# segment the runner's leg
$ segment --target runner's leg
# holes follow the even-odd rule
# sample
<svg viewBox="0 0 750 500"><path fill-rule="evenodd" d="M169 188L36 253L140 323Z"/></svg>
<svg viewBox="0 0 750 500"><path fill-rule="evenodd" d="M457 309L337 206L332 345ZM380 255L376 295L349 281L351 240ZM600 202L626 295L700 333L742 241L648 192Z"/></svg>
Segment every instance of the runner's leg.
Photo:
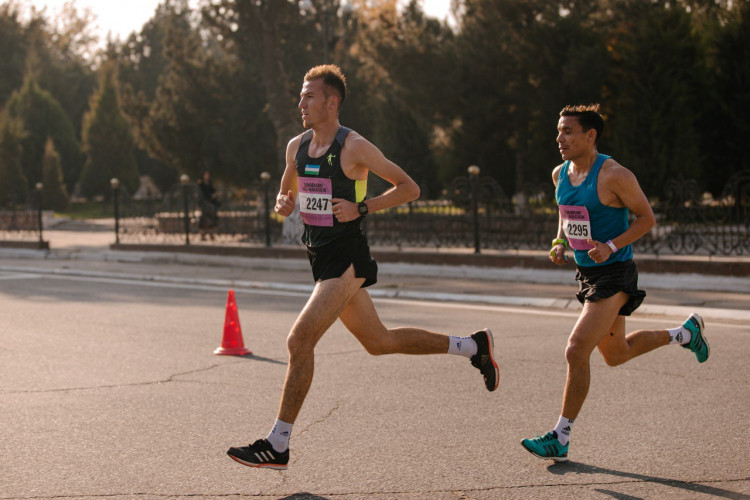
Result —
<svg viewBox="0 0 750 500"><path fill-rule="evenodd" d="M597 346L600 353L609 366L617 366L645 353L669 343L670 338L668 330L638 330L625 335L625 316L618 316L609 330L609 334L604 336Z"/></svg>
<svg viewBox="0 0 750 500"><path fill-rule="evenodd" d="M447 353L449 344L449 337L444 335L413 327L402 327L389 329L384 326L379 317L369 294L366 290L360 288L350 300L339 316L344 324L370 354L378 355L398 353L407 354L430 354Z"/></svg>
<svg viewBox="0 0 750 500"><path fill-rule="evenodd" d="M590 356L594 349L608 333L620 309L627 300L627 295L623 292L619 292L613 296L593 302L586 302L569 338L565 353L568 366L567 378L562 403L562 416L575 421L588 393L590 381Z"/></svg>
<svg viewBox="0 0 750 500"><path fill-rule="evenodd" d="M347 304L360 288L365 279L355 277L353 266L350 266L341 277L330 279L317 283L311 296L295 322L287 339L287 345L289 353L289 362L277 419L290 423L294 423L311 384L314 372L314 348L322 336L335 321Z"/></svg>

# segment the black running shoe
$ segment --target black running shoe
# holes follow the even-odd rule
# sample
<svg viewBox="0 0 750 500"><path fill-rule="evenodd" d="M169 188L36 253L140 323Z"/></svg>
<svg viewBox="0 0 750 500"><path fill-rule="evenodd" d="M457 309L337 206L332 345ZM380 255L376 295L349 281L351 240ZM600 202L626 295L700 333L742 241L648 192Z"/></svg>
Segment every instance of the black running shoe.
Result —
<svg viewBox="0 0 750 500"><path fill-rule="evenodd" d="M252 467L279 470L286 470L289 459L289 451L288 449L282 453L277 452L266 439L261 439L245 447L232 447L226 452L230 457L241 464Z"/></svg>
<svg viewBox="0 0 750 500"><path fill-rule="evenodd" d="M480 370L484 378L486 388L490 391L496 390L499 384L499 370L498 365L494 359L494 345L492 333L488 328L473 334L471 337L476 343L478 348L477 353L470 360L472 365Z"/></svg>

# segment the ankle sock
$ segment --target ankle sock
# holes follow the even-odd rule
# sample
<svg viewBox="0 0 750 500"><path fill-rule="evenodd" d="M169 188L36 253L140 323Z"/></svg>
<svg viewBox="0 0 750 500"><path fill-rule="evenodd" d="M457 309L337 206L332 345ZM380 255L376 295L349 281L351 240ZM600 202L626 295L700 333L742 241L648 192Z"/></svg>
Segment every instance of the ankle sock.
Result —
<svg viewBox="0 0 750 500"><path fill-rule="evenodd" d="M561 415L559 418L554 430L557 434L558 441L564 446L568 444L570 439L570 435L574 421L566 418Z"/></svg>
<svg viewBox="0 0 750 500"><path fill-rule="evenodd" d="M465 357L470 358L476 354L478 350L476 342L470 337L461 337L449 336L449 345L448 354L460 355Z"/></svg>
<svg viewBox="0 0 750 500"><path fill-rule="evenodd" d="M670 337L669 344L676 344L685 345L689 343L692 337L692 333L688 329L683 326L680 326L675 328L668 330Z"/></svg>
<svg viewBox="0 0 750 500"><path fill-rule="evenodd" d="M292 424L276 419L274 426L266 439L276 451L281 453L285 451L289 448L289 442L293 426Z"/></svg>

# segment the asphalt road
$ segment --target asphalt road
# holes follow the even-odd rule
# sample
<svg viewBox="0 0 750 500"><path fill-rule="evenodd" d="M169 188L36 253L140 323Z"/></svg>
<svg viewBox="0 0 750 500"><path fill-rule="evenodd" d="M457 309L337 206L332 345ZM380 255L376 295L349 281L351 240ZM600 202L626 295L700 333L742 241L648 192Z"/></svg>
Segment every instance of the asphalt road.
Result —
<svg viewBox="0 0 750 500"><path fill-rule="evenodd" d="M577 315L573 310L382 298L375 301L388 326L412 324L451 334L466 334L488 325L494 331L501 370L500 390L488 394L477 371L463 358L451 356L369 356L337 321L317 348L315 381L293 432L290 467L284 472L250 469L228 459L226 449L265 436L273 422L286 367L285 336L307 296L293 287L236 290L245 343L254 355L242 358L212 355L221 340L227 287L184 266L165 266L122 268L121 277L60 273L59 265L34 272L3 270L0 279L0 498L478 498L750 498L750 449L745 442L750 411L749 324L733 321L706 324L713 355L701 366L687 350L671 345L616 368L607 367L596 352L592 358L592 384L587 403L573 431L569 465L557 465L534 458L521 448L519 439L547 431L557 418L565 374L564 345ZM635 316L629 323L630 328L671 327L682 321L683 317ZM193 280L153 281L142 276L171 275Z"/></svg>

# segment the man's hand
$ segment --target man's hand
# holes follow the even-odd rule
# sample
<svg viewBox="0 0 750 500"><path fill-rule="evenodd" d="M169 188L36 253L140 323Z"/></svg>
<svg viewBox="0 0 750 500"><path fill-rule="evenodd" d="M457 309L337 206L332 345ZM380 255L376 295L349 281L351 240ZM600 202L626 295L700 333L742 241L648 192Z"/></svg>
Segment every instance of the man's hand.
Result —
<svg viewBox="0 0 750 500"><path fill-rule="evenodd" d="M568 261L568 257L565 254L565 248L564 244L557 244L552 247L549 255L552 262L558 265L562 265Z"/></svg>
<svg viewBox="0 0 750 500"><path fill-rule="evenodd" d="M274 207L274 211L278 214L285 217L290 215L293 211L295 207L295 201L293 192L290 189L286 195L281 193L277 195L276 203Z"/></svg>
<svg viewBox="0 0 750 500"><path fill-rule="evenodd" d="M589 257L596 263L600 263L604 262L612 255L613 251L607 244L596 241L597 240L588 239L586 242L594 247L588 251Z"/></svg>
<svg viewBox="0 0 750 500"><path fill-rule="evenodd" d="M334 215L339 222L348 222L356 219L360 217L359 213L358 204L349 201L344 199L336 198L332 198L333 210Z"/></svg>

